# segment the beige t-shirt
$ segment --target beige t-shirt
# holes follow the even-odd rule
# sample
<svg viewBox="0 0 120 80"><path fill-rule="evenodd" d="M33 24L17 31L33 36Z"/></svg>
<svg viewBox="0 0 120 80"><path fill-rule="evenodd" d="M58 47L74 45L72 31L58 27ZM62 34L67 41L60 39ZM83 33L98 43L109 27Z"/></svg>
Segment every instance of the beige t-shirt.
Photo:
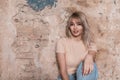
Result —
<svg viewBox="0 0 120 80"><path fill-rule="evenodd" d="M77 68L80 63L85 57L88 53L88 51L85 47L82 41L76 41L72 39L68 38L62 38L58 40L56 47L56 52L58 55L58 53L67 55L66 56L66 60L67 70L68 74L72 74L75 73ZM89 49L90 50L98 51L97 50L97 49L95 45L93 44L92 44Z"/></svg>

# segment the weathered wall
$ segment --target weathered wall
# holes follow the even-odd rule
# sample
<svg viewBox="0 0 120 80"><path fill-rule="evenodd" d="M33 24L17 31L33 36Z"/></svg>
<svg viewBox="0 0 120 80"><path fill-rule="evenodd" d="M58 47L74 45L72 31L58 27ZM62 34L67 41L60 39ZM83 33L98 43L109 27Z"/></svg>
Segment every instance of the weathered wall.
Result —
<svg viewBox="0 0 120 80"><path fill-rule="evenodd" d="M44 5L45 6L49 5L50 6L44 8L43 5L42 6L37 8L32 5L34 8L31 8L27 1L28 0L0 0L0 80L55 80L57 76L58 72L57 65L55 57L55 44L58 38L63 37L65 34L65 29L66 21L68 17L73 11L78 10L83 11L87 16L90 25L92 29L95 34L97 45L99 51L96 59L99 70L99 80L120 80L120 52L120 36L119 38L120 30L120 1L118 0L56 0L58 1L54 0L56 2L56 6L52 4L48 4Z"/></svg>

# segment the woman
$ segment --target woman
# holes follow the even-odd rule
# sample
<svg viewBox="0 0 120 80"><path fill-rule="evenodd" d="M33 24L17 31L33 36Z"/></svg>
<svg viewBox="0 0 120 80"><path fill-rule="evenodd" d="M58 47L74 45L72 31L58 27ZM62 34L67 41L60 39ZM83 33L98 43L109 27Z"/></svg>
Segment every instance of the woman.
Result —
<svg viewBox="0 0 120 80"><path fill-rule="evenodd" d="M96 46L95 45L94 38L87 21L84 13L80 12L74 12L69 18L67 23L66 30L66 36L68 37L62 38L59 40L58 40L56 48L57 58L60 73L60 77L59 75L58 80L97 80L98 74L96 65L94 59L95 61L95 56L97 52Z"/></svg>

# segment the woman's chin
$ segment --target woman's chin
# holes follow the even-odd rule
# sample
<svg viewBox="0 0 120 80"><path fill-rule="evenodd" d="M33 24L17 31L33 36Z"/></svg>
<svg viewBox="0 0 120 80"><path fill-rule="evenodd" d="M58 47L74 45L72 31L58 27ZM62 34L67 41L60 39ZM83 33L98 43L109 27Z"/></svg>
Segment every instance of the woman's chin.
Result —
<svg viewBox="0 0 120 80"><path fill-rule="evenodd" d="M73 37L80 37L79 33L78 35L73 35Z"/></svg>
<svg viewBox="0 0 120 80"><path fill-rule="evenodd" d="M77 34L72 34L74 38L75 37L79 37L80 35L80 33L75 33Z"/></svg>

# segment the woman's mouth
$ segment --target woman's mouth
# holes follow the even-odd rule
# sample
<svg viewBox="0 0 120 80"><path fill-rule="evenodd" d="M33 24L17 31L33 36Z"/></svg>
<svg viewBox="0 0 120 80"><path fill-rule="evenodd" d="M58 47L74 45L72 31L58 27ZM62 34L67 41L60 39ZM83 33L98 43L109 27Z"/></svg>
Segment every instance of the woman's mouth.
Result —
<svg viewBox="0 0 120 80"><path fill-rule="evenodd" d="M80 31L73 31L74 34L75 32L75 34L79 32Z"/></svg>

